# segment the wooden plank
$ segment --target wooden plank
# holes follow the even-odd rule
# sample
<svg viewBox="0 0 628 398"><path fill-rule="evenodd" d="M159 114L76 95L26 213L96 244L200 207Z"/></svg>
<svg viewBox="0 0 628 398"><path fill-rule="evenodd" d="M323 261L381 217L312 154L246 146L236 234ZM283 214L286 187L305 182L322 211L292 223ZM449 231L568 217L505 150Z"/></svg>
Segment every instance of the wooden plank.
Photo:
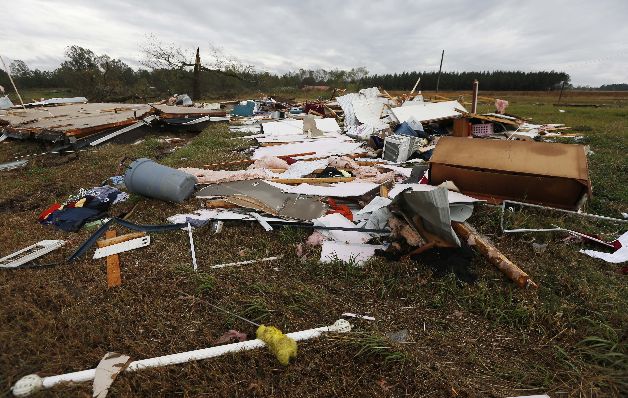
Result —
<svg viewBox="0 0 628 398"><path fill-rule="evenodd" d="M489 121L516 126L518 127L520 124L520 122L508 119L491 116L483 115L472 113L466 112L459 109L454 109L461 114L464 118L471 118Z"/></svg>
<svg viewBox="0 0 628 398"><path fill-rule="evenodd" d="M120 255L117 254L106 257L107 269L107 283L109 288L119 286L121 285L121 280L120 261L119 256ZM116 238L117 234L115 230L108 230L105 234L105 239L111 239Z"/></svg>
<svg viewBox="0 0 628 398"><path fill-rule="evenodd" d="M212 208L210 209L217 208L235 208L240 207L232 203L230 203L224 200L211 200L206 202L206 208Z"/></svg>
<svg viewBox="0 0 628 398"><path fill-rule="evenodd" d="M97 247L101 248L133 239L145 236L146 234L143 232L136 232L123 235L119 236L115 236L115 231L114 233L114 237L110 238L105 238L107 239L97 241Z"/></svg>
<svg viewBox="0 0 628 398"><path fill-rule="evenodd" d="M279 183L288 184L300 184L304 183L313 184L336 183L341 182L350 182L355 180L355 177L333 177L329 178L279 178L271 179L271 181Z"/></svg>

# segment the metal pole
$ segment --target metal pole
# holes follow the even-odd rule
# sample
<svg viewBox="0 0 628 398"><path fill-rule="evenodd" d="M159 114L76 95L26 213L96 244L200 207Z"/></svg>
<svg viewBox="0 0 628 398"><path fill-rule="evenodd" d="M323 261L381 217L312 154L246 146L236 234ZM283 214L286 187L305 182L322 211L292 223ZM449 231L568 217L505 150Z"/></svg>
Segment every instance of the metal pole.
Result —
<svg viewBox="0 0 628 398"><path fill-rule="evenodd" d="M473 81L473 91L472 106L471 113L474 114L477 112L477 103L478 99L479 83L477 79Z"/></svg>
<svg viewBox="0 0 628 398"><path fill-rule="evenodd" d="M437 94L439 91L439 83L441 75L442 69L443 60L444 56L444 50L442 50L440 65L439 69L438 78L437 76L436 90Z"/></svg>
<svg viewBox="0 0 628 398"><path fill-rule="evenodd" d="M25 109L25 107L21 97L12 78L9 68L8 69L1 55L0 58L1 62L2 60L3 67L7 74L14 89L23 108Z"/></svg>

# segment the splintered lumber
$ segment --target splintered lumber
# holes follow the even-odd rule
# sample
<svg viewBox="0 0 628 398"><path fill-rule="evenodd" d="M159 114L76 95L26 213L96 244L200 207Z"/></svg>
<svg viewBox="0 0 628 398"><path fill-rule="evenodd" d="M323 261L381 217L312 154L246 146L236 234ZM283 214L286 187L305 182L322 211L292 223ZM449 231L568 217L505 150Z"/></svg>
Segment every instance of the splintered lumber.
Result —
<svg viewBox="0 0 628 398"><path fill-rule="evenodd" d="M468 223L463 223L453 222L452 226L454 230L461 238L467 242L469 246L474 246L497 268L510 279L516 283L519 287L526 288L538 288L537 284L532 281L528 274L522 270L504 255L484 236L483 236Z"/></svg>
<svg viewBox="0 0 628 398"><path fill-rule="evenodd" d="M290 184L300 184L304 183L311 184L337 183L342 182L350 182L355 180L355 177L332 177L328 178L275 178L270 180L277 183Z"/></svg>
<svg viewBox="0 0 628 398"><path fill-rule="evenodd" d="M121 285L121 280L120 261L118 253L113 255L107 256L106 260L107 268L107 284L109 288L119 286ZM115 239L117 234L115 230L107 230L104 237L108 240Z"/></svg>
<svg viewBox="0 0 628 398"><path fill-rule="evenodd" d="M228 202L224 200L211 200L206 202L206 208L211 208L209 209L218 208L235 208L240 207L232 203Z"/></svg>
<svg viewBox="0 0 628 398"><path fill-rule="evenodd" d="M136 232L118 236L116 236L115 231L112 238L106 237L106 239L100 240L96 242L98 248L100 248L116 244L133 239L145 236L145 232Z"/></svg>
<svg viewBox="0 0 628 398"><path fill-rule="evenodd" d="M339 119L339 115L333 109L326 105L324 105L325 110L329 111L332 116L337 119Z"/></svg>
<svg viewBox="0 0 628 398"><path fill-rule="evenodd" d="M463 117L467 118L471 118L488 121L505 124L507 124L518 127L522 123L511 119L502 118L493 116L485 115L481 115L476 113L468 112L459 109L455 109L455 111L461 113Z"/></svg>

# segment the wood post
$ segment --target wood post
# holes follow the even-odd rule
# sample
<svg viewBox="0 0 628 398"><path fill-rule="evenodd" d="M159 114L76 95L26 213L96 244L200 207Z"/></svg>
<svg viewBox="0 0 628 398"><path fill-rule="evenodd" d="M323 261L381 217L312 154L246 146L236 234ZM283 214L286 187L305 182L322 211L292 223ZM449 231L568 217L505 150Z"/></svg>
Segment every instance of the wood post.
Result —
<svg viewBox="0 0 628 398"><path fill-rule="evenodd" d="M121 285L121 281L120 260L118 254L114 254L106 257L106 261L107 267L107 284L109 288L119 286ZM105 236L106 239L111 239L116 238L117 234L115 230L110 229L106 231Z"/></svg>
<svg viewBox="0 0 628 398"><path fill-rule="evenodd" d="M532 281L528 274L522 270L498 250L494 245L489 242L487 238L483 236L470 225L467 223L452 222L452 226L455 232L459 235L461 239L466 241L469 246L474 246L497 268L510 279L516 283L519 287L532 288L538 288L537 284Z"/></svg>

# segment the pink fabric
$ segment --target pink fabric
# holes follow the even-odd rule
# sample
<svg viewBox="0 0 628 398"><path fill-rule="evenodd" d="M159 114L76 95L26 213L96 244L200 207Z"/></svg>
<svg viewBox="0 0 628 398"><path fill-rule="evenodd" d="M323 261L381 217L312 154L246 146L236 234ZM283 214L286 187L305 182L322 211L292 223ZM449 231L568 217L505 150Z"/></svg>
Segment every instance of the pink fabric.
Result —
<svg viewBox="0 0 628 398"><path fill-rule="evenodd" d="M211 170L195 168L180 168L179 170L195 176L199 184L212 184L233 181L237 181L259 179L264 179L271 176L269 171L264 169L228 171L222 170Z"/></svg>
<svg viewBox="0 0 628 398"><path fill-rule="evenodd" d="M497 99L495 101L495 105L497 112L498 113L503 114L508 106L509 104L509 102L505 100Z"/></svg>

